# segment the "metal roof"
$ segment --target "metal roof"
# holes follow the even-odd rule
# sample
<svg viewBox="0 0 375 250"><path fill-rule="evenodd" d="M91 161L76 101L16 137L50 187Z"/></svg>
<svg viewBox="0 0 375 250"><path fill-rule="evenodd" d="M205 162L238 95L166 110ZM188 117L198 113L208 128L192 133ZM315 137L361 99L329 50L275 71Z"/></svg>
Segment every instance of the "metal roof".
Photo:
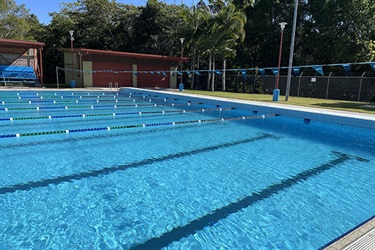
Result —
<svg viewBox="0 0 375 250"><path fill-rule="evenodd" d="M4 39L0 38L0 46L9 46L27 48L39 48L45 46L45 43L40 42L28 41L20 40Z"/></svg>
<svg viewBox="0 0 375 250"><path fill-rule="evenodd" d="M111 56L117 56L136 59L152 59L166 61L180 61L182 57L174 57L158 55L150 54L145 54L126 52L113 51L99 50L90 49L82 48L74 48L73 47L73 52L78 53L83 53L84 55L91 54ZM59 48L58 51L63 52L71 52L72 50L69 48ZM188 58L184 57L182 59L184 62L188 61Z"/></svg>

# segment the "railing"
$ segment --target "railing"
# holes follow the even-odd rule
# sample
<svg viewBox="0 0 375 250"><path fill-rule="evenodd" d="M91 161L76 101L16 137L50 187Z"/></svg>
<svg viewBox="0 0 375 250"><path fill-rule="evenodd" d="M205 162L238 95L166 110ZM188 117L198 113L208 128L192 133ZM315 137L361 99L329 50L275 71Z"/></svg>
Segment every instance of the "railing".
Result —
<svg viewBox="0 0 375 250"><path fill-rule="evenodd" d="M110 82L109 83L109 88L108 86L109 92L114 92L119 90L119 86L117 82L114 83Z"/></svg>

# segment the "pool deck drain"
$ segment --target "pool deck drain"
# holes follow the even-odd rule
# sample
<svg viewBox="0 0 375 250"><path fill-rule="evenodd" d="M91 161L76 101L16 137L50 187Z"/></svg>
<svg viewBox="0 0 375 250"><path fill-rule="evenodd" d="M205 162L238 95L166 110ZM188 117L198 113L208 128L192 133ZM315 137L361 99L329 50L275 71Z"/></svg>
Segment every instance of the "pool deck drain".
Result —
<svg viewBox="0 0 375 250"><path fill-rule="evenodd" d="M323 249L325 250L358 250L362 249L371 250L375 250L375 218L372 219L349 233L340 238L328 246Z"/></svg>

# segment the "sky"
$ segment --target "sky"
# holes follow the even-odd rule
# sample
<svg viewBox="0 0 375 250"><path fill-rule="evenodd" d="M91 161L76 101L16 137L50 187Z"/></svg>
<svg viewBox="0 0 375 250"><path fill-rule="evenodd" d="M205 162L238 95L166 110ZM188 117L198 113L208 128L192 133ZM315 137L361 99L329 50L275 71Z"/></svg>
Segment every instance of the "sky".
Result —
<svg viewBox="0 0 375 250"><path fill-rule="evenodd" d="M49 13L54 12L59 12L62 6L63 2L67 3L71 2L75 2L75 0L15 0L16 4L19 5L24 4L31 14L35 14L37 17L40 23L45 24L49 24L51 20ZM147 0L116 0L117 3L132 4L138 6L144 6L147 2ZM180 4L182 0L162 0L169 4Z"/></svg>

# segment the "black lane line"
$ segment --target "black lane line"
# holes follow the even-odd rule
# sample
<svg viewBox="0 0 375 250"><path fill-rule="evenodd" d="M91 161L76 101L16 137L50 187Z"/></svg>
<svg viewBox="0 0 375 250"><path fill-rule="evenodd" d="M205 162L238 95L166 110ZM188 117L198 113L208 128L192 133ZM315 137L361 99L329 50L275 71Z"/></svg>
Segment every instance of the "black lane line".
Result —
<svg viewBox="0 0 375 250"><path fill-rule="evenodd" d="M198 231L202 230L208 226L212 226L221 220L226 218L226 217L252 205L256 202L266 199L298 183L306 180L332 168L345 162L352 158L350 155L332 150L332 154L336 156L337 158L321 165L307 170L285 179L280 182L273 184L258 192L254 193L224 207L215 210L208 214L196 219L185 225L174 228L170 231L163 234L158 237L152 238L140 244L134 246L130 249L160 249L169 245L174 242L191 235Z"/></svg>
<svg viewBox="0 0 375 250"><path fill-rule="evenodd" d="M50 179L45 179L38 181L18 184L6 187L0 188L0 195L5 194L12 193L18 191L24 191L34 189L34 188L45 187L51 184L55 184L54 185L66 182L70 182L76 180L80 180L85 178L96 177L132 168L140 167L146 165L150 164L183 157L190 156L206 152L242 144L256 141L269 138L279 138L275 136L270 134L261 134L259 136L237 141L216 145L179 153L171 154L157 158L151 158L142 160L137 162L95 170L73 174L65 176L62 176Z"/></svg>

